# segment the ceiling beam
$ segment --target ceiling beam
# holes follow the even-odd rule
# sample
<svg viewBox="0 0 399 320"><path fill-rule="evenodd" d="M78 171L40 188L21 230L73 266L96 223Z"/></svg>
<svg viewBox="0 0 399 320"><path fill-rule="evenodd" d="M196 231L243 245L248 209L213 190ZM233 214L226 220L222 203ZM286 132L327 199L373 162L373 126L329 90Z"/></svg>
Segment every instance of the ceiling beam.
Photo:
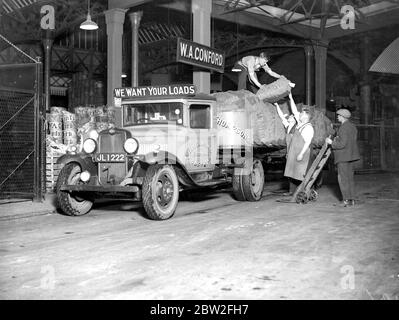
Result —
<svg viewBox="0 0 399 320"><path fill-rule="evenodd" d="M269 31L296 36L302 38L308 39L318 35L318 29L300 25L291 25L281 26L279 19L268 17L261 15L244 11L227 14L224 6L213 3L212 12L212 17L219 20L235 23ZM179 11L187 12L187 5L186 5L180 1L167 4L163 4L159 6Z"/></svg>
<svg viewBox="0 0 399 320"><path fill-rule="evenodd" d="M150 2L152 2L152 0L108 0L108 9L110 9L119 8L124 9L137 6L140 5Z"/></svg>

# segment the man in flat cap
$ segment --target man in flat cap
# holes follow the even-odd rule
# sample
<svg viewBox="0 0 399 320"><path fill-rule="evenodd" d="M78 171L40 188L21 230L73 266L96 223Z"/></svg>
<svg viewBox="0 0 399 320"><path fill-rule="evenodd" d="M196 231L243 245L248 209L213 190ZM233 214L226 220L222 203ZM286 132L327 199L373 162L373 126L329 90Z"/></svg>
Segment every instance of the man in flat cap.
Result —
<svg viewBox="0 0 399 320"><path fill-rule="evenodd" d="M350 206L354 206L355 191L354 180L354 162L360 159L360 156L357 143L357 127L350 121L351 113L348 109L343 108L336 111L338 122L341 124L334 139L326 138L326 142L331 145L334 155L334 161L337 166L338 176L338 181L343 199L342 205L346 207Z"/></svg>

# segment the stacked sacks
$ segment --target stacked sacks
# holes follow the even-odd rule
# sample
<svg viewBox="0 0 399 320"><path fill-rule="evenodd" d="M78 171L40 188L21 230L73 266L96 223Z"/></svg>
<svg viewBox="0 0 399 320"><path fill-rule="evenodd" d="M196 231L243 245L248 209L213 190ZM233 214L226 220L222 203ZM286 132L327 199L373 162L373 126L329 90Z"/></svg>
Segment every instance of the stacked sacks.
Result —
<svg viewBox="0 0 399 320"><path fill-rule="evenodd" d="M76 121L78 130L77 130L79 138L80 138L80 143L82 144L84 140L88 138L89 136L90 131L95 130L96 128L94 112L95 111L94 107L82 107L80 106L75 108Z"/></svg>
<svg viewBox="0 0 399 320"><path fill-rule="evenodd" d="M109 125L107 107L105 106L99 106L95 108L95 116L96 128L98 132L108 129Z"/></svg>
<svg viewBox="0 0 399 320"><path fill-rule="evenodd" d="M216 108L215 127L218 127L223 120L223 112L241 110L246 110L248 118L248 125L251 130L252 128L253 145L259 147L282 148L286 146L285 138L286 132L280 118L274 105L268 102L262 101L258 96L247 90L241 90L239 91L231 91L215 93L211 95L217 99ZM313 144L317 147L321 147L324 143L326 137L332 133L331 121L319 110L314 107L307 107L310 111L312 118L311 122L315 130L315 134L313 140ZM287 103L285 102L279 105L283 113L287 114L291 113ZM297 104L298 111L302 111L303 104ZM231 134L236 133L232 129ZM233 124L229 126L233 129Z"/></svg>
<svg viewBox="0 0 399 320"><path fill-rule="evenodd" d="M278 115L275 107L270 103L264 102L251 92L246 90L242 90L238 91L231 91L215 93L211 95L216 98L216 117L219 121L215 121L215 125L217 126L223 118L223 112L241 110L246 110L248 118L248 129L252 129L253 144L256 146L281 147L285 146L285 130ZM229 126L232 130L232 134L236 134L233 129L234 123Z"/></svg>
<svg viewBox="0 0 399 320"><path fill-rule="evenodd" d="M115 126L116 115L115 112L115 108L111 106L108 106L107 109L107 113L109 126L110 128Z"/></svg>

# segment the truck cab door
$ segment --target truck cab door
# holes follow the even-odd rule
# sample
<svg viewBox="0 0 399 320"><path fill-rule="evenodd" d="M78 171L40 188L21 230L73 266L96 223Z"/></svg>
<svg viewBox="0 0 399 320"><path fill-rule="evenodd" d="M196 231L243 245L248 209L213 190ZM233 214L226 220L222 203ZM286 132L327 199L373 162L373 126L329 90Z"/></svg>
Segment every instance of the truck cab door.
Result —
<svg viewBox="0 0 399 320"><path fill-rule="evenodd" d="M198 103L190 103L188 110L188 127L189 129L186 138L185 166L189 172L213 171L215 167L217 151L217 139L216 130L212 126L212 103Z"/></svg>

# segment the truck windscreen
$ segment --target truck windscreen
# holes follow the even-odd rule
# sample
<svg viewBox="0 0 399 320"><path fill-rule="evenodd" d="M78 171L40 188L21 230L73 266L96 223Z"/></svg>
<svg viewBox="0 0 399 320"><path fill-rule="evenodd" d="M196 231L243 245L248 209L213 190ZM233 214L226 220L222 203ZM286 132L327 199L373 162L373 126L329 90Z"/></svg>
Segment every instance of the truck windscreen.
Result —
<svg viewBox="0 0 399 320"><path fill-rule="evenodd" d="M180 102L167 102L165 103L160 102L156 103L129 104L123 105L124 118L124 126L140 125L153 124L167 124L173 122L174 124L181 125L183 124L183 104Z"/></svg>

